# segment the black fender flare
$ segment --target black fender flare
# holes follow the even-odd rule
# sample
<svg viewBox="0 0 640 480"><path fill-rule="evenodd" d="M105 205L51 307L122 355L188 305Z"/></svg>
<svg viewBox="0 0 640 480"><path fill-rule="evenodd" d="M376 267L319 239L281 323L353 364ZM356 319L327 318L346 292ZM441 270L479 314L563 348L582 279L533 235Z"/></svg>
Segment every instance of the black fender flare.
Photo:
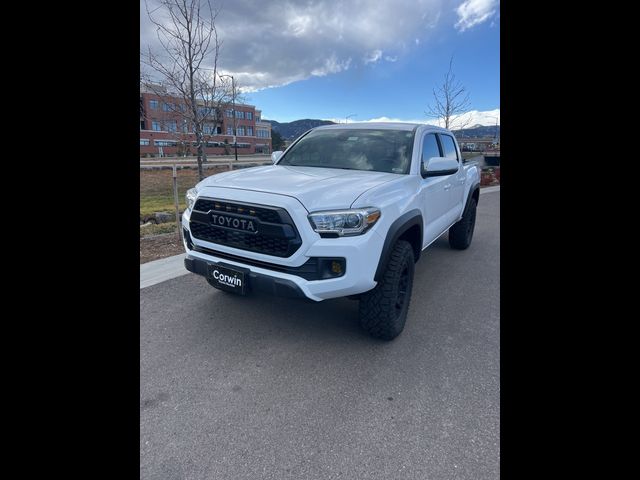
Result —
<svg viewBox="0 0 640 480"><path fill-rule="evenodd" d="M380 282L388 263L392 248L400 237L407 231L415 225L419 225L420 235L418 250L418 254L415 259L417 261L422 248L423 230L423 220L421 210L414 209L407 212L394 221L387 232L374 278L375 281Z"/></svg>
<svg viewBox="0 0 640 480"><path fill-rule="evenodd" d="M467 197L465 206L463 210L463 214L462 215L466 214L469 205L471 200L473 197L476 190L478 190L478 198L477 203L479 203L479 197L480 183L476 183L470 188L469 193Z"/></svg>

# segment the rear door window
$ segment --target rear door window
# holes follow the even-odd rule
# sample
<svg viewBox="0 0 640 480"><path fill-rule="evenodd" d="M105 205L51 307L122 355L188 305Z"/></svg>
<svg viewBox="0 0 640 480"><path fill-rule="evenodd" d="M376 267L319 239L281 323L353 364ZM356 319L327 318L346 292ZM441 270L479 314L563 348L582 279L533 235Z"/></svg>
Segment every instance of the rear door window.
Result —
<svg viewBox="0 0 640 480"><path fill-rule="evenodd" d="M440 138L442 143L442 145L444 152L443 156L447 158L452 159L459 161L458 153L455 144L453 137L449 135L440 134Z"/></svg>

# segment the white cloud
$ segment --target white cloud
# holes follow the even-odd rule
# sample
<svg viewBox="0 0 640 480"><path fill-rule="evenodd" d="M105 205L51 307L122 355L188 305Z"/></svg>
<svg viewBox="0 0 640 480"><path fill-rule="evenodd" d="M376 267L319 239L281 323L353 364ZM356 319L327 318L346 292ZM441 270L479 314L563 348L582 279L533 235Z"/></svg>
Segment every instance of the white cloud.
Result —
<svg viewBox="0 0 640 480"><path fill-rule="evenodd" d="M347 70L351 63L351 57L344 61L338 61L335 53L326 59L322 65L318 67L311 71L311 75L316 76L326 76L327 74L338 73L343 70Z"/></svg>
<svg viewBox="0 0 640 480"><path fill-rule="evenodd" d="M500 125L500 108L492 110L484 111L473 110L453 118L453 128L462 123L467 123L467 128L477 125L483 125L487 126L496 125L496 117L497 119L497 124ZM440 119L427 119L423 118L415 119L409 119L393 118L385 116L373 118L366 120L360 120L351 118L347 120L347 123L362 122L390 122L413 123L426 124L444 126L444 122ZM345 123L345 118L329 118L325 119L337 123Z"/></svg>
<svg viewBox="0 0 640 480"><path fill-rule="evenodd" d="M399 59L398 58L397 56L385 56L384 59L386 61L391 62L395 62Z"/></svg>
<svg viewBox="0 0 640 480"><path fill-rule="evenodd" d="M488 111L483 111L473 110L454 118L454 126L457 124L466 124L468 128L478 124L481 125L500 125L500 108Z"/></svg>
<svg viewBox="0 0 640 480"><path fill-rule="evenodd" d="M378 49L376 49L364 57L364 64L375 63L382 57L382 51Z"/></svg>
<svg viewBox="0 0 640 480"><path fill-rule="evenodd" d="M282 85L316 76L328 75L381 60L387 55L387 61L394 61L410 49L414 40L420 37L423 44L429 40L425 33L437 23L442 11L451 7L453 0L397 0L385 2L370 0L353 0L342 2L337 9L335 0L316 0L312 2L295 0L271 0L265 3L253 0L215 1L221 9L216 21L219 37L223 41L218 64L228 73L233 74L245 92ZM156 34L149 21L142 0L141 5L140 45L143 50L148 44L157 45ZM150 9L154 9L158 0L149 0Z"/></svg>
<svg viewBox="0 0 640 480"><path fill-rule="evenodd" d="M357 119L357 116L349 116L352 118L344 118L346 117L340 118L325 118L321 120L324 120L331 121L335 123L356 123L362 121Z"/></svg>
<svg viewBox="0 0 640 480"><path fill-rule="evenodd" d="M458 20L455 27L461 31L464 31L487 20L493 16L496 12L499 4L499 0L465 0L455 9L458 16Z"/></svg>

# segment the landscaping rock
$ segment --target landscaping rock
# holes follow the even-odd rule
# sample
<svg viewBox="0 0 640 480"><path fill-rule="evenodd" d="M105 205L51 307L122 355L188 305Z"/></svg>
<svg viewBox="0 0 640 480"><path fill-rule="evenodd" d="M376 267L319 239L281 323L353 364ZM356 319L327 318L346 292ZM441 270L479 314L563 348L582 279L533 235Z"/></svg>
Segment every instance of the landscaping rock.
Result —
<svg viewBox="0 0 640 480"><path fill-rule="evenodd" d="M154 215L155 218L157 223L169 223L167 222L175 221L175 215L174 213L164 212L155 212Z"/></svg>

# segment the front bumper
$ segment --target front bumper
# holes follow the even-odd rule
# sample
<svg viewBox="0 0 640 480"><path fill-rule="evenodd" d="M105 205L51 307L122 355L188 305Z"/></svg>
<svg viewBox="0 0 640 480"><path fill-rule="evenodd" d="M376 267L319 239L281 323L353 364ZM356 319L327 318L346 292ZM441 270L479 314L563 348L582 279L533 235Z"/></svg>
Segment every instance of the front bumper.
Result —
<svg viewBox="0 0 640 480"><path fill-rule="evenodd" d="M376 286L374 277L385 239L374 230L359 236L336 238L322 238L313 232L316 238L310 241L311 234L303 234L307 239L296 254L295 264L291 265L290 259L271 258L265 263L265 256L229 247L225 247L197 239L191 239L192 244L188 245L185 240L186 257L185 265L188 270L206 277L207 263L221 263L249 270L249 288L280 296L293 297L304 297L316 301L359 294L370 290ZM308 280L297 275L268 268L269 262L275 267L300 267L312 257L341 257L346 259L346 267L344 275L340 277L318 280ZM216 250L224 253L226 258L194 249L194 245L203 249ZM189 218L186 211L182 219L182 228L189 233ZM249 263L244 263L241 258L246 258ZM235 259L230 259L228 255L233 255ZM261 266L254 263L263 262Z"/></svg>
<svg viewBox="0 0 640 480"><path fill-rule="evenodd" d="M274 277L260 274L255 272L249 272L249 285L250 291L258 291L282 297L293 298L306 298L304 292L293 282L289 280ZM206 277L207 275L207 266L208 262L199 258L192 258L188 256L184 261L186 269L191 272Z"/></svg>

